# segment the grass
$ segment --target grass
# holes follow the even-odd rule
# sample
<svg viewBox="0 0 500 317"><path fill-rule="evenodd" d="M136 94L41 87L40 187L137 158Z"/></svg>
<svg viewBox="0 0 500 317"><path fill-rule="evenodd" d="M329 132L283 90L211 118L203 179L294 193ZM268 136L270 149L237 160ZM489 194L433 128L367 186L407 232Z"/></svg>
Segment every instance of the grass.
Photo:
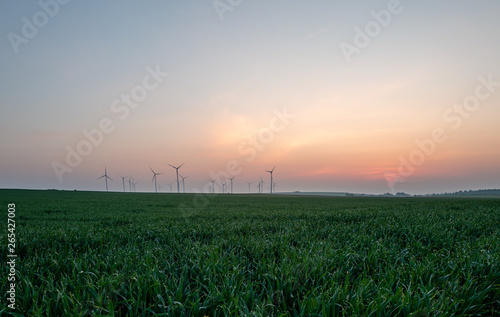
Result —
<svg viewBox="0 0 500 317"><path fill-rule="evenodd" d="M203 207L179 209L180 205L191 206L196 195L0 190L0 205L4 210L1 252L4 272L7 272L6 211L8 203L16 203L16 252L20 258L17 268L17 313L28 316L151 316L457 316L500 315L500 199L420 198L291 197L255 195L209 195ZM0 314L13 313L6 306L7 283L2 282L0 290L3 297L0 307Z"/></svg>

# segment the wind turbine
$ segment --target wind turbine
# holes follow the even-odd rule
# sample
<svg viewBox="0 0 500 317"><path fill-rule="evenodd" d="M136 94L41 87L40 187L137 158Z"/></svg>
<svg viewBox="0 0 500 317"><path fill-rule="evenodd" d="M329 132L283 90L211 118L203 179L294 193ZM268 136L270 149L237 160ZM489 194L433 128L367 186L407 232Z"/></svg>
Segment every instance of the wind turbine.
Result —
<svg viewBox="0 0 500 317"><path fill-rule="evenodd" d="M262 176L259 183L259 185L257 186L259 189L259 194L260 194L262 193L264 189L263 187L264 181L262 180Z"/></svg>
<svg viewBox="0 0 500 317"><path fill-rule="evenodd" d="M270 192L272 195L273 189L272 191L273 179L273 172L275 168L274 166L273 169L269 171L270 170L266 170L266 172L269 172L271 176L270 188Z"/></svg>
<svg viewBox="0 0 500 317"><path fill-rule="evenodd" d="M179 176L182 178L183 192L184 194L185 192L185 179L189 177L188 176L184 177L181 175Z"/></svg>
<svg viewBox="0 0 500 317"><path fill-rule="evenodd" d="M132 179L130 176L128 181L129 185L129 191L132 192Z"/></svg>
<svg viewBox="0 0 500 317"><path fill-rule="evenodd" d="M107 174L107 169L105 165L105 171L104 175L103 175L97 179L105 178L106 190L107 193L108 191L108 184L107 180L110 179L112 182L112 180Z"/></svg>
<svg viewBox="0 0 500 317"><path fill-rule="evenodd" d="M154 180L155 184L155 192L157 192L157 175L160 175L164 173L156 173L150 166L150 170L151 170L153 174L152 183Z"/></svg>
<svg viewBox="0 0 500 317"><path fill-rule="evenodd" d="M225 189L226 183L222 183L221 181L223 194L225 193Z"/></svg>
<svg viewBox="0 0 500 317"><path fill-rule="evenodd" d="M122 177L123 187L123 191L125 192L126 191L125 188L125 179L124 181L125 177L124 176L120 176Z"/></svg>
<svg viewBox="0 0 500 317"><path fill-rule="evenodd" d="M235 176L231 177L233 178L229 178L231 182L231 194L233 194L233 180Z"/></svg>
<svg viewBox="0 0 500 317"><path fill-rule="evenodd" d="M134 192L136 192L136 188L135 185L139 183L138 182L134 182L134 178L132 183Z"/></svg>
<svg viewBox="0 0 500 317"><path fill-rule="evenodd" d="M172 184L175 182L170 183L168 184L170 187L170 191L172 194Z"/></svg>
<svg viewBox="0 0 500 317"><path fill-rule="evenodd" d="M168 165L174 168L175 170L176 168L177 182L177 187L178 193L180 193L179 180L179 171L178 173L179 168L185 164L186 163L183 163L177 167L173 166L174 165L168 164Z"/></svg>
<svg viewBox="0 0 500 317"><path fill-rule="evenodd" d="M215 187L214 186L215 180L210 179L210 180L212 183L212 192L214 195L214 191Z"/></svg>
<svg viewBox="0 0 500 317"><path fill-rule="evenodd" d="M249 186L253 183L251 182L249 182L247 181L249 193L251 193L251 188L250 190L251 187Z"/></svg>

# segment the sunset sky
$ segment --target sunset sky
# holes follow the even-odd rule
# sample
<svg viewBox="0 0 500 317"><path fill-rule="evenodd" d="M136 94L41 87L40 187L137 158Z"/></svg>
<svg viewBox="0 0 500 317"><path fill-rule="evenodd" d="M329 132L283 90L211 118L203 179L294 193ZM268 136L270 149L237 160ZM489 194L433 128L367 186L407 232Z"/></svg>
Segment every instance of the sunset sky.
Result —
<svg viewBox="0 0 500 317"><path fill-rule="evenodd" d="M163 192L171 190L168 184L175 181L175 170L168 165L186 164L179 170L186 178L186 191L207 191L210 177L234 176L234 192L248 192L248 180L253 193L261 176L269 187L269 170L275 166L276 191L322 191L368 193L403 192L414 194L500 187L500 2L494 0L476 1L289 1L224 0L214 1L2 1L0 7L0 188L12 188L104 190L104 181L98 180L107 165L110 190L122 191L122 176L135 178L137 191L155 191L150 168L165 174L157 176Z"/></svg>

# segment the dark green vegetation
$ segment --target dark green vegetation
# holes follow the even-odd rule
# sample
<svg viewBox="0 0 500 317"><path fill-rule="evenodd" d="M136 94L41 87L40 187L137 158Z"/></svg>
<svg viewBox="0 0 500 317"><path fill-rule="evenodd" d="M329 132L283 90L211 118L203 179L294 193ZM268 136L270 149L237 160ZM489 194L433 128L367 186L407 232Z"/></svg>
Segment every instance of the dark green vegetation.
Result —
<svg viewBox="0 0 500 317"><path fill-rule="evenodd" d="M160 315L165 316L326 316L335 315L358 316L401 316L500 315L500 203L499 199L299 197L232 195L207 196L209 204L198 210L179 211L179 204L193 205L194 195L149 194L0 190L2 233L1 240L2 270L6 272L6 203L14 202L16 206L17 253L22 259L18 264L17 313L33 316L93 315L138 316ZM5 314L7 284L2 279L0 314Z"/></svg>

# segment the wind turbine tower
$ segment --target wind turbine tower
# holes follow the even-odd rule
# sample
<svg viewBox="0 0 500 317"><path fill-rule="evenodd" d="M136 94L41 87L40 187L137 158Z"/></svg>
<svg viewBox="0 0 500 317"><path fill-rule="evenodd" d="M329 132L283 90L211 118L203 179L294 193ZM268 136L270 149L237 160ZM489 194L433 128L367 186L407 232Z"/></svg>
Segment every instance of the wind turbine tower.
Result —
<svg viewBox="0 0 500 317"><path fill-rule="evenodd" d="M156 194L158 192L157 187L157 175L160 175L164 173L156 173L150 166L150 170L151 170L153 174L152 183L154 180L155 184L155 190Z"/></svg>
<svg viewBox="0 0 500 317"><path fill-rule="evenodd" d="M248 188L249 193L251 193L251 189L250 188L252 187L250 187L252 183L253 182L248 182L247 180Z"/></svg>
<svg viewBox="0 0 500 317"><path fill-rule="evenodd" d="M214 187L215 180L210 179L210 180L212 183L212 194L214 194L215 186Z"/></svg>
<svg viewBox="0 0 500 317"><path fill-rule="evenodd" d="M266 172L269 172L271 176L270 189L270 190L271 195L273 191L272 186L273 188L273 172L275 168L274 166L272 170L266 170Z"/></svg>
<svg viewBox="0 0 500 317"><path fill-rule="evenodd" d="M133 180L133 184L132 182L134 192L136 192L136 186L134 185L138 184L138 182L134 182L134 178Z"/></svg>
<svg viewBox="0 0 500 317"><path fill-rule="evenodd" d="M108 191L108 181L106 180L110 179L112 182L112 180L107 174L107 169L105 165L105 171L104 175L103 175L97 179L105 178L106 190L107 193Z"/></svg>
<svg viewBox="0 0 500 317"><path fill-rule="evenodd" d="M229 178L231 182L231 194L233 194L233 180L235 176L231 177L233 178Z"/></svg>
<svg viewBox="0 0 500 317"><path fill-rule="evenodd" d="M173 166L174 165L168 164L168 165L174 168L175 170L176 168L177 182L177 189L179 194L180 192L179 176L179 171L178 171L180 167L184 165L184 163L183 163L177 167Z"/></svg>
<svg viewBox="0 0 500 317"><path fill-rule="evenodd" d="M264 189L263 185L264 183L263 179L262 181L262 176L261 178L258 186L259 190L259 194L263 193Z"/></svg>
<svg viewBox="0 0 500 317"><path fill-rule="evenodd" d="M183 177L181 174L180 176L182 179L183 193L185 193L185 179L189 177L190 176Z"/></svg>

